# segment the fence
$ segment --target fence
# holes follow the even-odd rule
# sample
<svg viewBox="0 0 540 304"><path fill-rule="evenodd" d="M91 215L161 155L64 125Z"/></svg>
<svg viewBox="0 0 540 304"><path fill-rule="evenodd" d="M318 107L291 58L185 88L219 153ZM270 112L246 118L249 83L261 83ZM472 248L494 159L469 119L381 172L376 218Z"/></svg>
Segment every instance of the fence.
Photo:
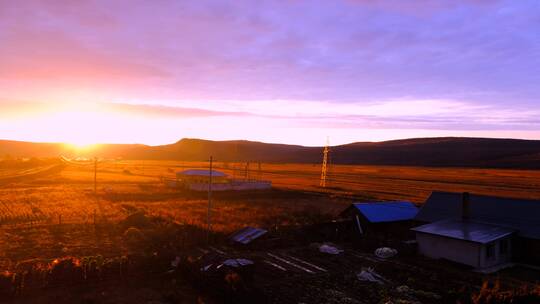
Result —
<svg viewBox="0 0 540 304"><path fill-rule="evenodd" d="M271 189L272 185L270 181L236 181L238 180L227 183L218 183L212 184L212 191L231 191L254 190L260 190ZM196 191L208 191L208 183L191 183L187 185L189 190Z"/></svg>

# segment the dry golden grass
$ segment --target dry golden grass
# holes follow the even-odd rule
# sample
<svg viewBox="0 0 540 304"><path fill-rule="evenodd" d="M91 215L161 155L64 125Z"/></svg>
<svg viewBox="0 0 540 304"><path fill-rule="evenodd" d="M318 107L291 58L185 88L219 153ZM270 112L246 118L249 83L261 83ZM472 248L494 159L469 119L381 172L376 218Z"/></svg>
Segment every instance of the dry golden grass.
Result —
<svg viewBox="0 0 540 304"><path fill-rule="evenodd" d="M483 283L481 289L478 293L473 294L471 299L473 304L510 303L538 303L540 296L540 285L533 286L525 285L512 289L503 289L499 280L498 279L492 284L486 280Z"/></svg>
<svg viewBox="0 0 540 304"><path fill-rule="evenodd" d="M196 163L165 161L119 161L100 164L98 174L98 196L93 193L93 166L68 165L61 171L6 183L0 183L0 259L15 259L103 253L117 254L127 250L121 240L123 231L113 229L97 234L93 228L94 221L104 226L116 227L118 223L134 212L143 211L149 216L159 217L178 224L191 224L202 227L206 226L207 206L206 193L197 195L166 188L160 181L160 177L173 178L176 171L191 168L206 168L208 163ZM267 192L259 195L214 194L212 218L214 231L227 233L246 225L255 225L270 228L277 226L304 224L335 215L355 199L378 199L382 200L403 199L419 203L423 202L432 190L463 191L516 197L540 199L540 171L478 169L385 167L363 166L332 166L330 176L330 187L325 190L318 187L321 166L308 164L262 164L260 173L252 163L249 177L271 180L276 188L296 190ZM246 164L216 163L215 167L236 178L244 178ZM9 177L8 169L0 174ZM319 195L329 191L331 195Z"/></svg>
<svg viewBox="0 0 540 304"><path fill-rule="evenodd" d="M540 199L540 170L477 169L473 168L441 168L419 167L334 165L330 167L326 191L336 194L343 194L361 198L383 200L410 200L416 203L423 203L433 190L461 192L468 191L473 193L532 199ZM249 177L271 180L274 185L280 188L284 188L320 192L324 190L319 187L321 167L317 164L261 164L261 172L256 163L250 163ZM193 168L208 168L208 163L152 162L147 161L145 166L147 174L168 176L172 178L174 174L161 169L163 165L178 170ZM232 177L239 178L245 178L245 164L225 163L219 163L214 164L216 169L224 171Z"/></svg>

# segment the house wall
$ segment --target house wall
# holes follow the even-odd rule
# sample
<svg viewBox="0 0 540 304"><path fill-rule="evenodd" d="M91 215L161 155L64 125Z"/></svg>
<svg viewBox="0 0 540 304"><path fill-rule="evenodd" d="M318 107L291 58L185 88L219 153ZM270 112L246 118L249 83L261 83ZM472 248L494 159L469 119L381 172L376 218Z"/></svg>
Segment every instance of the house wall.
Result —
<svg viewBox="0 0 540 304"><path fill-rule="evenodd" d="M210 180L210 176L200 176L196 175L192 176L188 175L182 175L178 176L177 174L177 180L180 180L181 182L188 183L204 183L208 184ZM213 176L212 179L212 183L226 183L228 182L227 177L219 176Z"/></svg>
<svg viewBox="0 0 540 304"><path fill-rule="evenodd" d="M481 248L480 261L480 267L484 268L511 261L512 257L513 244L512 244L510 236L505 238L501 239L488 244L484 244ZM487 257L487 251L490 244L494 246L494 255L490 258ZM507 246L506 254L501 253L501 243L506 240Z"/></svg>
<svg viewBox="0 0 540 304"><path fill-rule="evenodd" d="M378 223L372 223L367 220L365 216L354 207L349 207L339 215L340 219L351 221L354 226L353 232L355 236L359 235L364 238L369 238L379 240L383 243L389 240L407 240L414 239L414 233L410 229L417 226L416 222L411 220L405 221L382 222ZM360 234L357 223L357 218L362 230Z"/></svg>
<svg viewBox="0 0 540 304"><path fill-rule="evenodd" d="M374 240L378 240L382 245L391 241L394 242L398 241L402 241L414 239L414 233L410 229L415 225L410 221L389 222L377 223L371 223L364 221L360 220L361 225L363 232L362 237ZM356 224L356 220L353 216L352 221ZM356 232L358 232L358 228L356 228Z"/></svg>
<svg viewBox="0 0 540 304"><path fill-rule="evenodd" d="M477 268L485 268L511 261L512 257L512 244L510 236L493 242L488 244L482 244L444 237L417 232L416 237L418 244L419 253L428 257L436 259L442 258ZM507 244L507 249L506 254L501 253L501 241L505 240ZM493 255L487 258L488 245L493 244Z"/></svg>
<svg viewBox="0 0 540 304"><path fill-rule="evenodd" d="M476 243L469 242L417 232L416 237L418 244L419 253L428 257L436 259L440 259L442 258L474 267L480 267L480 259L481 245Z"/></svg>

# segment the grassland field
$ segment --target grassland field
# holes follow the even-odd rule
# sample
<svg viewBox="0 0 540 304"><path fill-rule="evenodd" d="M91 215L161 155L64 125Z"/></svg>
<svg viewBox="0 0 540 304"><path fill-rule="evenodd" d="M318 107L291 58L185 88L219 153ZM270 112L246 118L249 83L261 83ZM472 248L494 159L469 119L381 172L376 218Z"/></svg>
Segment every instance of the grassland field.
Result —
<svg viewBox="0 0 540 304"><path fill-rule="evenodd" d="M194 227L202 232L207 223L207 193L194 193L165 186L164 179L174 179L176 171L208 168L207 162L143 161L116 160L99 162L97 168L97 193L94 193L94 166L91 162L85 163L45 162L35 167L22 166L18 167L0 166L0 271L18 271L26 264L44 263L50 268L58 258L95 256L115 258L145 251L151 252L178 242L178 230L171 230L171 224L175 227ZM261 164L251 163L246 171L246 163L227 163L215 162L213 168L224 172L232 178L270 180L275 189L271 191L214 193L212 211L212 229L216 234L225 235L246 225L260 226L277 231L283 227L298 226L330 220L353 201L394 200L409 200L420 205L435 190L453 191L536 199L540 199L540 171L480 169L333 165L330 169L327 189L319 187L321 167L315 164ZM135 213L159 220L160 225L134 231L139 242L134 245L130 219Z"/></svg>
<svg viewBox="0 0 540 304"><path fill-rule="evenodd" d="M0 178L0 222L3 232L0 236L0 258L12 260L42 257L54 257L60 254L88 254L99 251L115 254L123 250L113 234L96 237L87 234L83 228L96 222L118 223L135 210L176 222L205 227L207 212L206 194L190 195L181 190L166 188L161 178L175 178L175 171L193 168L208 168L208 163L199 162L149 161L111 161L98 163L97 180L97 195L94 195L94 168L92 163L85 165L63 164L62 168L43 174L25 175L33 170L40 173L39 168L29 169L25 167L22 177L13 181L9 176L17 176L17 172L11 169L0 172L0 177L7 178L5 183ZM256 196L239 194L214 195L212 219L214 231L227 233L246 225L266 226L295 225L323 218L329 219L353 201L386 200L407 200L421 204L433 190L453 191L536 199L540 199L540 171L449 168L349 166L335 165L330 168L328 186L325 190L319 187L320 165L310 164L260 164L250 164L250 169L246 171L246 164L216 162L213 167L237 179L249 178L254 179L270 180L280 192L262 193ZM82 232L74 228L70 230L71 236L50 230L59 224L68 225L81 225Z"/></svg>

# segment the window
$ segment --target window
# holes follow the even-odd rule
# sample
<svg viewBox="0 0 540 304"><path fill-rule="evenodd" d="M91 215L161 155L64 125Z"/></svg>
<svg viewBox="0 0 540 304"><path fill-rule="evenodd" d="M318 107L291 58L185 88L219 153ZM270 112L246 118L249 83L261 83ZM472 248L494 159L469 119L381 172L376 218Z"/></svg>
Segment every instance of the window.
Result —
<svg viewBox="0 0 540 304"><path fill-rule="evenodd" d="M495 257L495 244L491 243L486 246L486 257L487 259L491 259Z"/></svg>
<svg viewBox="0 0 540 304"><path fill-rule="evenodd" d="M500 254L507 254L508 250L508 240L501 240L499 244L499 248Z"/></svg>

